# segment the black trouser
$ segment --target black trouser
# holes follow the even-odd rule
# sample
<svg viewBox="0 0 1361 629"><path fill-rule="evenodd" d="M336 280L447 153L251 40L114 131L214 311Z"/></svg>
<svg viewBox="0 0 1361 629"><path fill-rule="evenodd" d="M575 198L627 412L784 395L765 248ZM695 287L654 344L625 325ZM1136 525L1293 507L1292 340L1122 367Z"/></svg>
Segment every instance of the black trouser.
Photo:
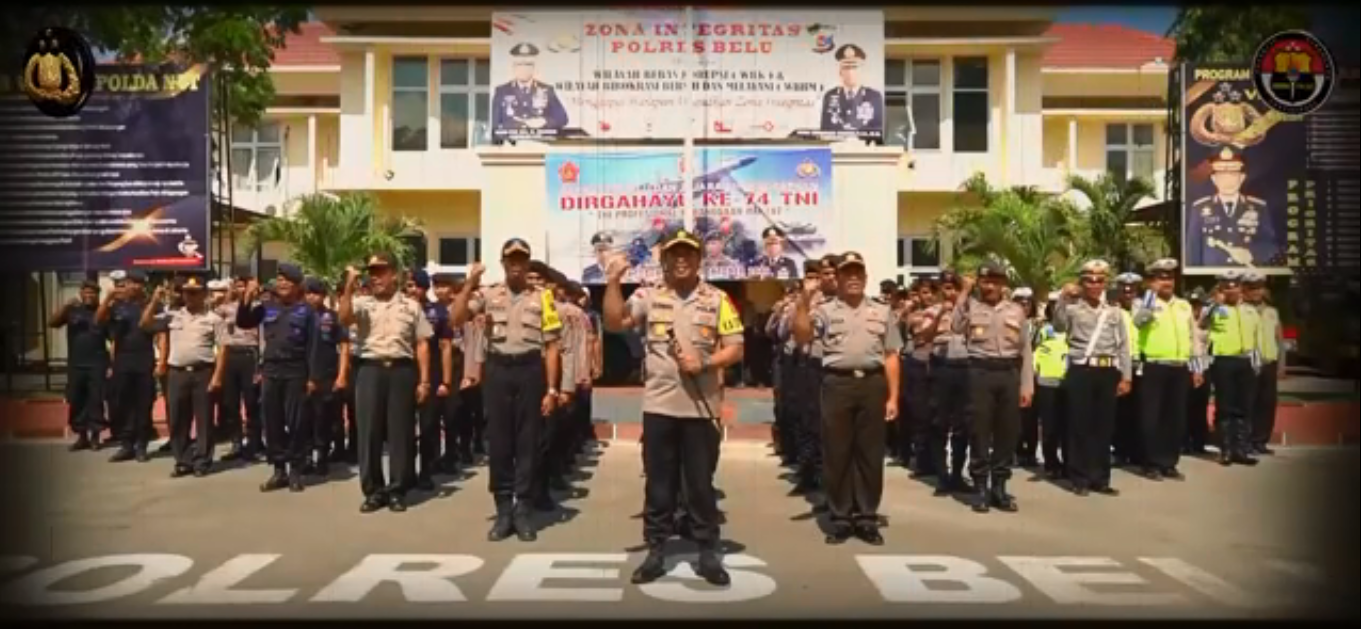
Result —
<svg viewBox="0 0 1361 629"><path fill-rule="evenodd" d="M798 464L805 473L812 473L818 471L822 463L822 439L821 386L824 376L820 358L806 356L801 358L801 364L798 370L798 384L793 388L801 392L798 396L799 404L797 408L799 414L797 424Z"/></svg>
<svg viewBox="0 0 1361 629"><path fill-rule="evenodd" d="M101 430L104 418L106 367L72 367L68 369L66 391L66 400L68 404L68 422L71 432L81 436Z"/></svg>
<svg viewBox="0 0 1361 629"><path fill-rule="evenodd" d="M212 404L208 388L213 373L214 365L209 363L199 365L180 367L170 367L167 377L166 407L171 451L177 467L188 468L194 467L202 469L211 465L213 453ZM193 432L193 449L189 448L191 428Z"/></svg>
<svg viewBox="0 0 1361 629"><path fill-rule="evenodd" d="M413 485L414 457L416 445L415 424L415 399L418 376L417 367L413 360L375 360L361 359L357 371L355 408L358 428L358 454L362 493L366 498L378 494L404 495ZM386 482L383 467L384 440L387 444L391 485Z"/></svg>
<svg viewBox="0 0 1361 629"><path fill-rule="evenodd" d="M222 380L220 411L218 419L226 437L236 444L244 438L249 446L259 449L262 439L263 428L260 417L260 389L254 380L258 369L258 354L257 349L237 346L226 346L227 355ZM245 409L245 431L242 425L242 410L243 404Z"/></svg>
<svg viewBox="0 0 1361 629"><path fill-rule="evenodd" d="M321 456L326 456L329 452L334 439L333 435L338 425L343 431L343 419L341 415L344 391L337 391L333 388L336 377L329 375L319 380L318 388L308 397L307 403L311 432L311 448Z"/></svg>
<svg viewBox="0 0 1361 629"><path fill-rule="evenodd" d="M962 474L968 452L970 436L968 406L969 389L968 385L969 371L964 361L951 361L933 358L932 366L931 395L932 416L929 447L932 466L939 478L945 478L947 472L955 476ZM948 442L950 451L950 463L947 471L946 446Z"/></svg>
<svg viewBox="0 0 1361 629"><path fill-rule="evenodd" d="M428 479L433 476L436 461L442 456L441 447L447 432L455 421L450 413L451 405L456 404L457 391L452 386L448 396L441 397L437 395L438 387L442 380L442 372L437 368L430 370L433 383L427 399L418 408L418 429L417 456L419 460L419 471L413 470L419 478Z"/></svg>
<svg viewBox="0 0 1361 629"><path fill-rule="evenodd" d="M482 452L486 443L487 416L485 412L484 389L480 381L477 385L463 391L465 398L461 406L466 410L468 422L472 427L471 447L474 452Z"/></svg>
<svg viewBox="0 0 1361 629"><path fill-rule="evenodd" d="M454 376L450 379L451 385L449 395L440 399L444 456L448 458L454 458L459 452L460 434L468 434L467 440L471 439L471 426L465 426L466 420L464 408L464 393L460 388L463 377L463 356L459 351L455 351L453 356L454 368ZM437 429L435 434L437 439L440 433Z"/></svg>
<svg viewBox="0 0 1361 629"><path fill-rule="evenodd" d="M683 507L690 525L692 538L702 549L715 549L720 539L719 514L713 478L721 440L714 436L720 431L716 422L706 418L685 418L643 413L643 428L645 487L643 535L645 542L654 547L660 546L674 534L677 512Z"/></svg>
<svg viewBox="0 0 1361 629"><path fill-rule="evenodd" d="M130 450L144 450L153 434L152 411L155 402L156 386L153 372L149 369L119 369L116 364L111 384L117 391L115 408L111 414L111 422L114 438L120 442L123 448Z"/></svg>
<svg viewBox="0 0 1361 629"><path fill-rule="evenodd" d="M1020 410L1020 427L1016 455L1022 462L1035 460L1040 444L1040 428L1038 411L1032 401L1031 406Z"/></svg>
<svg viewBox="0 0 1361 629"><path fill-rule="evenodd" d="M465 463L470 463L476 441L481 435L476 421L481 414L480 387L471 387L461 390L449 400L448 412L453 421L446 419L446 450L458 453Z"/></svg>
<svg viewBox="0 0 1361 629"><path fill-rule="evenodd" d="M1074 486L1090 489L1108 487L1111 479L1111 442L1117 410L1117 389L1122 376L1118 368L1078 365L1071 365L1066 373L1064 383L1067 408L1068 449L1066 459L1069 476Z"/></svg>
<svg viewBox="0 0 1361 629"><path fill-rule="evenodd" d="M886 444L885 404L887 400L888 384L883 371L851 373L825 368L822 386L823 479L829 515L835 527L847 526L853 522L876 523L883 490L883 469Z"/></svg>
<svg viewBox="0 0 1361 629"><path fill-rule="evenodd" d="M1187 398L1185 445L1194 450L1202 449L1209 443L1209 426L1208 407L1211 395L1212 385L1208 378L1200 387L1192 387L1189 391Z"/></svg>
<svg viewBox="0 0 1361 629"><path fill-rule="evenodd" d="M898 422L898 445L899 457L905 464L910 462L917 472L927 472L929 468L927 452L931 422L930 395L930 367L927 361L903 356L902 397L903 403Z"/></svg>
<svg viewBox="0 0 1361 629"><path fill-rule="evenodd" d="M780 353L779 364L778 393L781 397L776 423L779 442L778 447L783 459L794 460L797 455L797 436L798 406L800 402L798 393L798 364L796 355Z"/></svg>
<svg viewBox="0 0 1361 629"><path fill-rule="evenodd" d="M577 445L578 449L595 438L593 416L593 388L589 386L583 388L579 388L575 400L576 417L575 421L579 435L579 439Z"/></svg>
<svg viewBox="0 0 1361 629"><path fill-rule="evenodd" d="M1250 441L1253 446L1265 447L1271 440L1273 435L1278 402L1278 364L1274 362L1262 364L1259 372L1256 377L1256 385L1253 392L1254 397L1252 407L1251 437Z"/></svg>
<svg viewBox="0 0 1361 629"><path fill-rule="evenodd" d="M574 398L565 404L559 404L546 422L541 434L538 452L539 460L537 470L535 493L540 496L548 496L549 481L552 477L564 475L571 452L574 426L572 422L576 414L575 406L576 402Z"/></svg>
<svg viewBox="0 0 1361 629"><path fill-rule="evenodd" d="M487 354L483 395L490 449L489 455L489 487L499 512L509 509L517 502L528 504L533 497L539 461L540 441L546 419L541 414L542 400L547 391L542 353L534 351L516 355Z"/></svg>
<svg viewBox="0 0 1361 629"><path fill-rule="evenodd" d="M1045 470L1061 472L1066 470L1065 462L1068 455L1067 438L1066 396L1062 386L1037 386L1032 401L1032 410L1037 422L1041 427L1041 436Z"/></svg>
<svg viewBox="0 0 1361 629"><path fill-rule="evenodd" d="M312 438L306 389L306 377L300 373L287 375L274 375L266 373L262 381L262 407L266 440L267 460L277 468L290 466L296 471L300 471L307 461L311 450Z"/></svg>
<svg viewBox="0 0 1361 629"><path fill-rule="evenodd" d="M358 442L358 414L355 400L356 394L357 366L351 366L347 386L343 393L342 400L344 408L344 414L343 423L339 425L333 435L333 441L338 449L342 447L346 450L357 454ZM357 361L356 357L351 359Z"/></svg>
<svg viewBox="0 0 1361 629"><path fill-rule="evenodd" d="M1228 454L1248 454L1250 436L1249 415L1254 403L1254 390L1257 376L1254 372L1249 358L1236 356L1216 356L1210 370L1214 386L1215 410L1215 427L1221 453Z"/></svg>
<svg viewBox="0 0 1361 629"><path fill-rule="evenodd" d="M1118 397L1115 422L1111 446L1115 457L1125 459L1131 464L1144 465L1145 454L1142 442L1141 423L1141 405L1140 401L1143 377L1136 375L1141 367L1135 363L1136 376L1132 378L1131 389L1127 395Z"/></svg>
<svg viewBox="0 0 1361 629"><path fill-rule="evenodd" d="M1020 359L970 359L968 381L970 426L972 435L969 464L970 475L976 482L985 483L989 479L1001 482L1011 477L1010 463L1015 453L1020 427Z"/></svg>
<svg viewBox="0 0 1361 629"><path fill-rule="evenodd" d="M1191 388L1192 376L1186 365L1173 365L1146 363L1144 367L1139 400L1144 458L1143 463L1155 469L1166 469L1175 468L1179 462L1186 423L1187 397Z"/></svg>

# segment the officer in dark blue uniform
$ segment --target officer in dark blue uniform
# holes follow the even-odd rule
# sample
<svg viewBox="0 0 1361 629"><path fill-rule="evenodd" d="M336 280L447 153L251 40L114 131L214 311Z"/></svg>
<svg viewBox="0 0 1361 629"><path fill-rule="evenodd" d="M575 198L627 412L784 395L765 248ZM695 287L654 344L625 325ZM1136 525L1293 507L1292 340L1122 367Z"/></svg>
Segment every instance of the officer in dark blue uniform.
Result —
<svg viewBox="0 0 1361 629"><path fill-rule="evenodd" d="M259 487L263 493L287 487L294 492L302 492L305 487L302 477L312 442L308 419L307 392L316 385L308 379L308 367L317 348L318 318L316 311L304 301L301 289L303 274L295 264L279 264L273 292L274 298L267 303L254 303L259 288L253 283L249 285L237 309L237 326L248 329L260 327L263 341L262 362L262 402L267 458L273 466L273 475Z"/></svg>
<svg viewBox="0 0 1361 629"><path fill-rule="evenodd" d="M309 465L307 471L325 476L331 461L331 446L336 435L343 435L344 428L342 415L343 393L347 387L346 376L348 372L350 355L348 330L339 323L338 315L325 304L328 288L324 281L314 276L305 280L306 301L316 312L317 322L315 343L316 351L312 353L308 367L309 392L308 404L316 466Z"/></svg>
<svg viewBox="0 0 1361 629"><path fill-rule="evenodd" d="M1216 192L1193 202L1187 217L1188 249L1188 266L1231 267L1260 267L1273 265L1286 244L1276 235L1275 222L1265 201L1244 193L1242 187L1247 177L1246 166L1241 155L1226 147L1210 160L1211 180Z"/></svg>
<svg viewBox="0 0 1361 629"><path fill-rule="evenodd" d="M765 228L762 232L764 255L760 257L751 264L748 270L748 275L761 279L797 280L799 276L798 266L793 259L783 254L785 241L785 233L776 226L772 225Z"/></svg>
<svg viewBox="0 0 1361 629"><path fill-rule="evenodd" d="M836 132L882 131L883 124L884 98L882 93L860 84L859 69L866 60L866 53L856 44L844 44L833 53L839 65L840 85L827 91L822 99L821 130Z"/></svg>
<svg viewBox="0 0 1361 629"><path fill-rule="evenodd" d="M52 315L48 326L54 329L66 327L68 361L66 397L70 430L78 437L70 447L71 452L97 447L104 420L105 381L110 361L108 349L108 328L96 322L96 313L99 305L100 287L96 281L87 281L82 284L79 297L65 304Z"/></svg>
<svg viewBox="0 0 1361 629"><path fill-rule="evenodd" d="M97 323L109 325L114 346L111 384L117 391L110 421L114 437L122 446L111 458L112 463L136 459L139 463L148 461L147 445L153 433L152 410L156 396L154 334L143 329L140 325L142 313L148 302L145 287L147 276L142 270L127 271L124 288L109 295L96 310L95 319Z"/></svg>
<svg viewBox="0 0 1361 629"><path fill-rule="evenodd" d="M510 50L514 75L512 80L495 88L491 103L494 133L505 135L514 135L518 132L559 131L568 124L568 115L551 85L535 79L535 58L540 53L536 45L521 42Z"/></svg>
<svg viewBox="0 0 1361 629"><path fill-rule="evenodd" d="M443 434L441 422L453 420L444 416L444 412L448 398L455 393L455 385L449 380L454 374L452 362L452 333L448 308L442 303L430 301L426 296L431 287L431 277L425 270L416 270L411 275L407 288L408 296L419 304L433 332L428 340L430 361L429 372L430 380L435 386L435 395L427 396L418 407L418 445L419 471L416 475L416 488L423 491L434 491L433 475L440 467L441 449Z"/></svg>
<svg viewBox="0 0 1361 629"><path fill-rule="evenodd" d="M591 237L591 244L596 257L596 262L586 267L582 274L582 283L597 284L605 282L604 267L606 263L606 257L613 252L613 239L608 233L598 232Z"/></svg>

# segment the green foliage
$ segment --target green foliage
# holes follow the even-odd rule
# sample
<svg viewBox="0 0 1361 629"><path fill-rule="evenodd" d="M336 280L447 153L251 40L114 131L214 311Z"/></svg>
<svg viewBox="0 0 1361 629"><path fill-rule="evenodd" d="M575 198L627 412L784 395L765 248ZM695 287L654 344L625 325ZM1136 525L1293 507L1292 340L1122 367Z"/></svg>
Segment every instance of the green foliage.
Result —
<svg viewBox="0 0 1361 629"><path fill-rule="evenodd" d="M420 222L404 217L383 215L372 195L347 193L342 195L314 194L298 198L296 210L285 217L272 217L252 225L245 236L252 249L264 242L280 242L290 246L290 259L302 267L305 273L323 278L332 285L342 279L346 266L362 264L370 254L383 253L393 255L404 266L413 259L412 247L402 238L419 233Z"/></svg>
<svg viewBox="0 0 1361 629"><path fill-rule="evenodd" d="M232 119L249 126L256 124L275 95L272 79L265 70L271 65L275 49L282 47L287 33L297 33L299 24L307 19L308 9L302 6L262 5L179 6L175 5L96 5L76 7L53 3L47 5L17 9L6 16L5 25L0 30L6 41L25 42L41 27L57 25L69 27L87 37L93 46L113 53L121 60L155 64L167 61L207 64L227 88L229 114ZM214 99L222 97L215 89Z"/></svg>
<svg viewBox="0 0 1361 629"><path fill-rule="evenodd" d="M1168 238L1159 225L1132 224L1135 212L1141 202L1154 198L1154 186L1142 178L1124 180L1103 174L1094 179L1071 175L1067 180L1068 189L1084 196L1090 205L1083 211L1084 225L1083 249L1086 256L1104 258L1119 270L1141 272L1146 264L1167 255L1170 250Z"/></svg>
<svg viewBox="0 0 1361 629"><path fill-rule="evenodd" d="M1305 5L1243 5L1227 3L1221 5L1207 4L1181 8L1167 35L1176 41L1176 61L1203 63L1212 62L1250 62L1258 47L1268 37L1284 30L1309 28L1311 22Z"/></svg>

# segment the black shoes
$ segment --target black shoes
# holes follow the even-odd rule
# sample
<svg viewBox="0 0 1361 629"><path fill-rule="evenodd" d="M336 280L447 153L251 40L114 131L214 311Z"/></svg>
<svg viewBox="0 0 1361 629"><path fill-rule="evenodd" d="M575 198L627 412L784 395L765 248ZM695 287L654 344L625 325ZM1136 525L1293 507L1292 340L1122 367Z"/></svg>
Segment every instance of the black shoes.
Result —
<svg viewBox="0 0 1361 629"><path fill-rule="evenodd" d="M1005 513L1014 513L1018 511L1018 506L1014 498L1006 492L1006 481L1000 480L994 481L990 497L992 506Z"/></svg>
<svg viewBox="0 0 1361 629"><path fill-rule="evenodd" d="M168 454L172 452L172 447L169 440L158 447L156 451L157 454Z"/></svg>
<svg viewBox="0 0 1361 629"><path fill-rule="evenodd" d="M398 494L392 494L388 497L387 506L390 511L396 513L403 513L408 509L403 496Z"/></svg>
<svg viewBox="0 0 1361 629"><path fill-rule="evenodd" d="M533 542L537 540L537 534L530 518L529 510L517 505L517 509L512 518L512 522L517 539L522 542Z"/></svg>
<svg viewBox="0 0 1361 629"><path fill-rule="evenodd" d="M177 465L173 469L170 478L181 478L189 475L194 472L190 467Z"/></svg>
<svg viewBox="0 0 1361 629"><path fill-rule="evenodd" d="M199 466L194 468L192 473L194 477L198 478L202 478L207 476L211 473L211 469L210 464Z"/></svg>
<svg viewBox="0 0 1361 629"><path fill-rule="evenodd" d="M1265 444L1260 444L1253 447L1254 454L1270 456L1275 454L1274 450Z"/></svg>
<svg viewBox="0 0 1361 629"><path fill-rule="evenodd" d="M549 487L553 490L566 492L572 490L573 488L570 482L566 479L564 475L554 474L549 479Z"/></svg>
<svg viewBox="0 0 1361 629"><path fill-rule="evenodd" d="M650 583L666 575L664 556L662 546L658 544L650 547L647 555L641 564L636 568L631 577L631 583L640 585Z"/></svg>
<svg viewBox="0 0 1361 629"><path fill-rule="evenodd" d="M92 444L86 434L82 433L78 437L76 441L69 446L68 450L71 452L77 452L92 449Z"/></svg>
<svg viewBox="0 0 1361 629"><path fill-rule="evenodd" d="M289 492L298 493L305 490L305 486L302 475L299 471L294 471L289 474L287 479Z"/></svg>
<svg viewBox="0 0 1361 629"><path fill-rule="evenodd" d="M136 457L131 448L122 447L110 457L109 461L112 463L116 463L130 461Z"/></svg>
<svg viewBox="0 0 1361 629"><path fill-rule="evenodd" d="M509 512L500 512L497 516L487 536L489 541L494 542L499 542L509 538L515 533L515 527Z"/></svg>
<svg viewBox="0 0 1361 629"><path fill-rule="evenodd" d="M134 459L139 463L145 463L150 461L150 457L144 447L134 450Z"/></svg>
<svg viewBox="0 0 1361 629"><path fill-rule="evenodd" d="M854 530L854 535L863 542L872 546L882 546L885 542L876 525L869 523L857 525Z"/></svg>
<svg viewBox="0 0 1361 629"><path fill-rule="evenodd" d="M360 512L366 514L375 512L383 508L388 505L388 499L384 494L376 493L367 497L360 507Z"/></svg>
<svg viewBox="0 0 1361 629"><path fill-rule="evenodd" d="M974 500L971 508L976 513L984 514L989 512L991 508L991 497L986 479L975 479L974 484Z"/></svg>
<svg viewBox="0 0 1361 629"><path fill-rule="evenodd" d="M557 510L557 505L551 497L545 493L536 496L532 501L532 508L537 511L544 512L551 512Z"/></svg>
<svg viewBox="0 0 1361 629"><path fill-rule="evenodd" d="M951 474L950 476L942 478L938 483L933 495L936 497L944 497L949 496L955 493L963 493L969 491L969 486L960 475Z"/></svg>
<svg viewBox="0 0 1361 629"><path fill-rule="evenodd" d="M1072 489L1075 496L1081 497L1085 497L1089 495L1089 490L1087 486L1083 485L1074 485Z"/></svg>
<svg viewBox="0 0 1361 629"><path fill-rule="evenodd" d="M1092 488L1094 492L1101 495L1113 497L1118 496L1120 492L1114 488L1108 485Z"/></svg>
<svg viewBox="0 0 1361 629"><path fill-rule="evenodd" d="M1147 480L1154 481L1161 481L1163 477L1162 472L1157 469L1149 467L1141 468L1140 475Z"/></svg>
<svg viewBox="0 0 1361 629"><path fill-rule="evenodd" d="M695 573L713 586L723 587L730 584L730 576L724 567L721 560L713 550L701 550Z"/></svg>
<svg viewBox="0 0 1361 629"><path fill-rule="evenodd" d="M420 476L416 482L415 487L417 490L429 492L435 490L436 486L433 480L430 476Z"/></svg>
<svg viewBox="0 0 1361 629"><path fill-rule="evenodd" d="M1185 480L1184 475L1179 472L1175 467L1171 468L1168 468L1161 470L1161 474L1162 478L1170 480L1181 481Z"/></svg>
<svg viewBox="0 0 1361 629"><path fill-rule="evenodd" d="M1257 459L1245 454L1239 453L1231 455L1229 459L1232 464L1250 466L1256 466L1259 462Z"/></svg>
<svg viewBox="0 0 1361 629"><path fill-rule="evenodd" d="M272 492L289 486L289 480L287 475L283 469L276 468L272 475L259 487L260 491L264 493Z"/></svg>
<svg viewBox="0 0 1361 629"><path fill-rule="evenodd" d="M825 536L825 543L829 545L839 545L844 543L850 539L853 535L853 531L851 527L843 525L833 525L832 531Z"/></svg>

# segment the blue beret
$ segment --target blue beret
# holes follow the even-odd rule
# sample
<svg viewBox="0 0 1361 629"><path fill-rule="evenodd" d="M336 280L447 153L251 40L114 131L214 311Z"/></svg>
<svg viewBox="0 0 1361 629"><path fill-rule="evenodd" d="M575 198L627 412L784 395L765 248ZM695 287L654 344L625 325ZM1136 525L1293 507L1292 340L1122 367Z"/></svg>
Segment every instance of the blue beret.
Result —
<svg viewBox="0 0 1361 629"><path fill-rule="evenodd" d="M428 272L424 270L416 270L411 273L411 281L420 288L427 289L431 286L431 278Z"/></svg>
<svg viewBox="0 0 1361 629"><path fill-rule="evenodd" d="M327 294L328 290L327 286L324 281L317 277L307 277L304 283L305 292L309 293L322 294L322 295Z"/></svg>
<svg viewBox="0 0 1361 629"><path fill-rule="evenodd" d="M304 278L302 271L297 265L290 263L283 263L278 265L277 272L277 276L288 280L294 283L301 283Z"/></svg>

